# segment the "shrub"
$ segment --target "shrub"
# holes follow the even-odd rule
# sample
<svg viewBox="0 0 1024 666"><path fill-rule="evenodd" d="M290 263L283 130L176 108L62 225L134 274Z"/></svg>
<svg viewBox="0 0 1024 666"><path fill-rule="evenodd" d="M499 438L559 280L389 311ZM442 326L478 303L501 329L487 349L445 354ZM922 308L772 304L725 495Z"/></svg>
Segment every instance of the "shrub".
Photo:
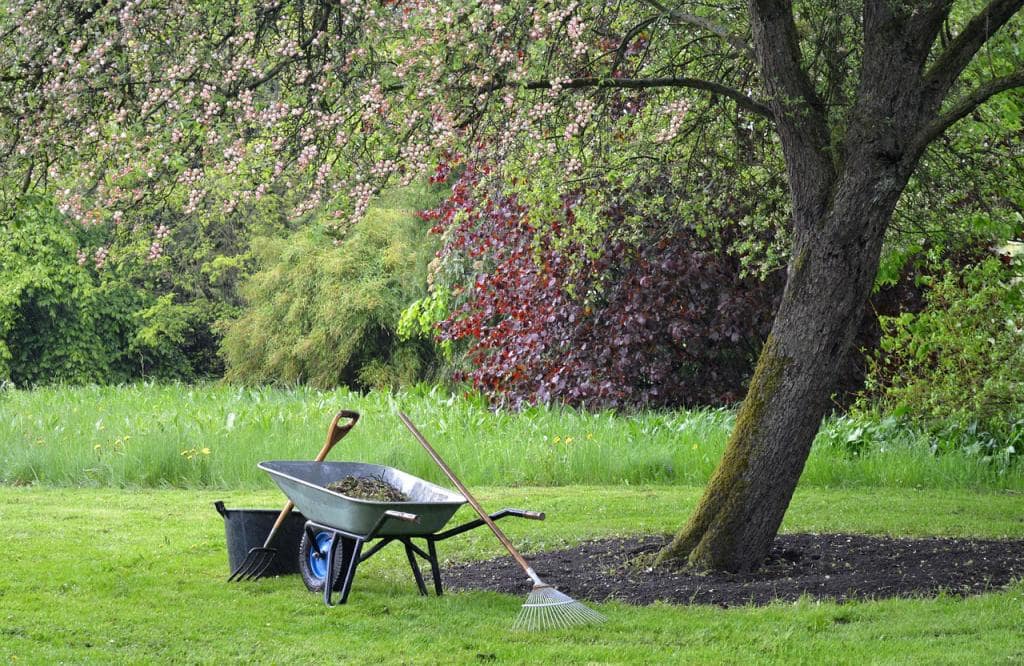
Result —
<svg viewBox="0 0 1024 666"><path fill-rule="evenodd" d="M310 228L286 237L253 241L259 269L241 289L248 306L237 319L223 322L222 352L228 381L249 383L305 383L322 389L342 385L358 388L390 387L419 380L429 371L434 359L432 345L416 340L398 341L395 331L402 310L426 293L426 272L435 247L426 236L427 225L414 214L417 206L429 207L437 197L425 191L418 197L403 194L404 200L388 199L370 211L342 242L335 244L318 229Z"/></svg>
<svg viewBox="0 0 1024 666"><path fill-rule="evenodd" d="M41 201L24 204L13 220L5 224L0 239L0 273L4 277L0 286L0 378L22 386L53 381L97 381L110 372L110 363L95 324L95 288L87 270L77 265L75 255L77 244L69 230L62 225L54 210Z"/></svg>
<svg viewBox="0 0 1024 666"><path fill-rule="evenodd" d="M872 360L866 393L861 406L872 405L905 414L917 420L939 424L953 422L976 433L1008 434L1013 421L1024 416L1024 287L1019 266L1005 259L991 258L974 267L942 274L934 278L923 311L882 319L883 335L880 352Z"/></svg>
<svg viewBox="0 0 1024 666"><path fill-rule="evenodd" d="M652 222L634 242L616 238L594 252L571 243L572 201L566 201L565 219L536 225L515 198L496 191L480 194L480 171L470 166L455 185L452 196L428 215L445 241L434 278L437 285L428 303L448 304L449 310L436 329L441 340L464 345L470 365L465 376L493 401L514 404L556 401L591 406L664 406L727 403L739 398L754 357L771 321L776 284L743 277L739 260L716 249L692 228ZM433 309L421 302L413 311L417 317Z"/></svg>
<svg viewBox="0 0 1024 666"><path fill-rule="evenodd" d="M25 199L12 220L0 224L0 273L4 277L0 286L0 378L23 387L51 383L117 383L140 377L191 379L194 375L189 357L180 351L185 339L178 339L179 347L168 345L157 333L147 333L146 313L160 302L149 290L141 288L125 278L125 266L109 259L103 253L83 258L78 255L83 230L66 222L46 198Z"/></svg>

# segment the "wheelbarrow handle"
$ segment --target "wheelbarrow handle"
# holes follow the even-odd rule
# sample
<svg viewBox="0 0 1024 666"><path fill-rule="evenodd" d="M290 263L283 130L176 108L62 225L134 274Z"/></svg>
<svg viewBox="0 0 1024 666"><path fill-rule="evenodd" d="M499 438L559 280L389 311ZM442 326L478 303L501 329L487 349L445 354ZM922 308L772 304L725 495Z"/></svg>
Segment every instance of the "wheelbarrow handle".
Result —
<svg viewBox="0 0 1024 666"><path fill-rule="evenodd" d="M414 523L420 523L419 515L411 513L394 510L386 510L383 515L389 518Z"/></svg>

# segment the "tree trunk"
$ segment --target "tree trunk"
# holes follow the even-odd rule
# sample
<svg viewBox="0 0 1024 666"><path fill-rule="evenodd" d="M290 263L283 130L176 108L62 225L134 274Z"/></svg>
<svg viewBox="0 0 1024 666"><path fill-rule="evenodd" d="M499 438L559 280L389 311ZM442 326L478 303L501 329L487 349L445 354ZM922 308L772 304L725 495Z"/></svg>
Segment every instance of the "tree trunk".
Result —
<svg viewBox="0 0 1024 666"><path fill-rule="evenodd" d="M883 234L907 178L892 165L875 162L862 153L845 170L824 215L816 220L795 218L796 235L784 294L723 457L691 519L659 555L658 562L685 560L700 568L734 571L752 570L766 558L800 476L837 381L840 367L851 345L878 266Z"/></svg>
<svg viewBox="0 0 1024 666"><path fill-rule="evenodd" d="M1021 9L1021 0L991 0L930 65L929 56L953 3L898 3L866 0L862 17L863 47L856 97L835 132L834 119L804 67L792 0L748 0L754 47L786 161L793 211L794 238L785 291L725 452L693 516L658 557L658 562L685 560L698 567L734 571L752 570L766 558L797 484L837 381L839 368L850 347L878 267L883 237L897 202L926 146L947 128L997 91L1020 85L1024 75L1000 78L976 89L941 115L942 99L987 38Z"/></svg>
<svg viewBox="0 0 1024 666"><path fill-rule="evenodd" d="M792 0L749 0L753 42L786 160L793 211L793 245L784 294L723 457L691 519L658 556L658 563L684 560L697 567L733 571L753 570L766 558L798 482L838 378L839 369L850 348L877 271L883 238L896 204L923 150L923 144L913 138L938 111L939 100L921 75L929 50L949 6L939 3L919 12L913 4L866 2L863 16L864 48L856 100L845 116L841 142L830 127L829 113L802 64L798 32L793 16Z"/></svg>

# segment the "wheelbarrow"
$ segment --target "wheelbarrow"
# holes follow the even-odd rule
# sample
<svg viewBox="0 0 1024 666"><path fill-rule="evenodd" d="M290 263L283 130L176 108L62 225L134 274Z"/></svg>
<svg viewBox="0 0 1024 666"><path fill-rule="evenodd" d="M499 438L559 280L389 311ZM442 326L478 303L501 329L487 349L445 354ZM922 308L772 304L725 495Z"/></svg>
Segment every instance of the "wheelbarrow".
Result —
<svg viewBox="0 0 1024 666"><path fill-rule="evenodd" d="M430 565L435 593L440 596L443 592L436 543L483 525L485 521L478 519L441 531L467 499L462 495L394 468L375 464L354 462L264 461L257 466L267 472L306 519L299 550L299 570L309 591L322 592L325 605L332 606L334 593L338 593L341 605L347 602L358 565L392 542L403 544L419 593L425 596L429 593L416 558L424 560ZM405 502L368 500L350 497L326 487L347 476L381 479L404 493L410 500ZM515 509L504 509L489 516L493 520L510 516L543 521L545 513ZM378 541L364 553L363 545L374 540ZM412 540L422 540L425 549Z"/></svg>

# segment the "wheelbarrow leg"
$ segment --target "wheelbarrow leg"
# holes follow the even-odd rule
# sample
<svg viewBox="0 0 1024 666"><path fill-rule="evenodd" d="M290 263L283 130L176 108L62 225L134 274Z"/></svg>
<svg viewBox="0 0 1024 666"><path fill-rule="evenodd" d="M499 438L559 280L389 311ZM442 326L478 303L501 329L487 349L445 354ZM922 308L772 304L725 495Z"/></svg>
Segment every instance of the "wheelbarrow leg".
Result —
<svg viewBox="0 0 1024 666"><path fill-rule="evenodd" d="M443 592L440 569L436 553L435 539L427 539L429 559L435 591L437 596L441 596Z"/></svg>
<svg viewBox="0 0 1024 666"><path fill-rule="evenodd" d="M421 596L427 596L428 592L420 569L417 562L413 546L408 538L403 538L402 541L405 547L405 551L416 582L419 592Z"/></svg>
<svg viewBox="0 0 1024 666"><path fill-rule="evenodd" d="M365 541L360 538L347 536L336 532L327 555L327 574L324 586L324 601L327 606L333 606L332 596L336 590L339 594L339 604L346 604L360 558L362 546ZM335 559L338 555L339 546L341 550L340 582L333 577Z"/></svg>

